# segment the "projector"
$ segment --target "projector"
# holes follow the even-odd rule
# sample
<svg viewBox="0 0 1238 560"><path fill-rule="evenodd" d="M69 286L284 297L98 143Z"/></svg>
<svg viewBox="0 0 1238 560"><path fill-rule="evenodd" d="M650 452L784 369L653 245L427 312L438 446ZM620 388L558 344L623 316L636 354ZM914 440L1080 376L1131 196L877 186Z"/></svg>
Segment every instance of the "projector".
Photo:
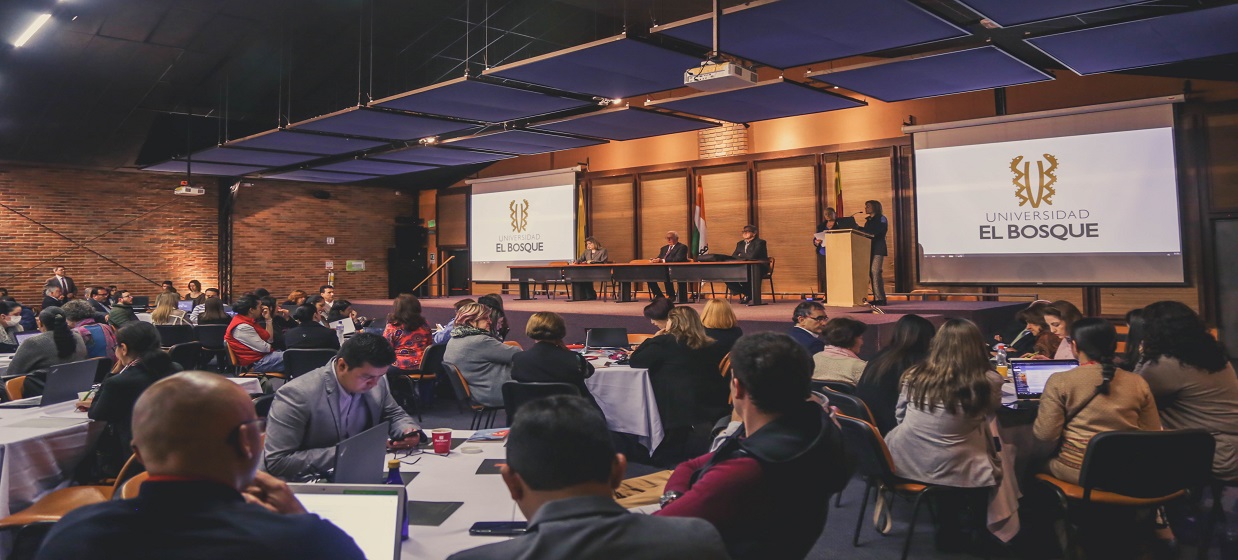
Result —
<svg viewBox="0 0 1238 560"><path fill-rule="evenodd" d="M684 73L684 85L698 90L712 92L732 89L757 84L757 75L755 71L731 62L717 63L706 61L700 66L687 69Z"/></svg>
<svg viewBox="0 0 1238 560"><path fill-rule="evenodd" d="M188 181L181 181L180 186L174 189L174 194L181 196L200 196L206 193L205 189L200 187L194 187L189 185Z"/></svg>

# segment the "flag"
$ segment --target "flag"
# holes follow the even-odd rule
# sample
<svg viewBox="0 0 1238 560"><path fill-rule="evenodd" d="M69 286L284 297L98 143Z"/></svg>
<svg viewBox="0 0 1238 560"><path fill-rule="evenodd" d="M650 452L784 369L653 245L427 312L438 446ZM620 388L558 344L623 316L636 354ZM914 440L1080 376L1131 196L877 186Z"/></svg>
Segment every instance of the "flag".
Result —
<svg viewBox="0 0 1238 560"><path fill-rule="evenodd" d="M578 203L576 221L576 254L583 253L585 247L586 227L585 194L582 182L578 186L578 194L577 192Z"/></svg>
<svg viewBox="0 0 1238 560"><path fill-rule="evenodd" d="M706 220L705 213L703 187L701 178L698 174L695 194L695 203L693 215L693 226L691 243L690 248L692 255L699 255L708 252Z"/></svg>
<svg viewBox="0 0 1238 560"><path fill-rule="evenodd" d="M841 172L839 160L836 159L834 172L835 176L834 186L835 196L835 209L837 216L842 217L844 213L843 206L843 199L841 177Z"/></svg>

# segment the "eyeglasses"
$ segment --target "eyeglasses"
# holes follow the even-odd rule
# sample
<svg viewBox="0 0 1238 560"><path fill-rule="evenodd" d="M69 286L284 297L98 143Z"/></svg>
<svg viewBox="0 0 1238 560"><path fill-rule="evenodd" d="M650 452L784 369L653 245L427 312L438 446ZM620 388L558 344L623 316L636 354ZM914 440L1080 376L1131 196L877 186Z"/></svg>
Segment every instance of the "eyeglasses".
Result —
<svg viewBox="0 0 1238 560"><path fill-rule="evenodd" d="M818 322L826 320L828 320L828 316L824 315L820 315L822 316L805 316L805 318L813 320Z"/></svg>
<svg viewBox="0 0 1238 560"><path fill-rule="evenodd" d="M236 444L239 440L241 427L248 425L253 425L255 430L260 434L265 434L267 423L267 418L256 418L238 424L228 435L227 439L230 444Z"/></svg>

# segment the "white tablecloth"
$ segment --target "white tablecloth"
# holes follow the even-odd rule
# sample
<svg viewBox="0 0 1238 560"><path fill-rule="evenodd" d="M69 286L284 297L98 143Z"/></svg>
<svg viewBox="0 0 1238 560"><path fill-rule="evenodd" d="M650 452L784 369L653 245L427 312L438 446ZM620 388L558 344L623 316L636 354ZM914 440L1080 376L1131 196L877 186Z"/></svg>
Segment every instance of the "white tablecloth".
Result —
<svg viewBox="0 0 1238 560"><path fill-rule="evenodd" d="M664 433L654 394L650 383L648 370L621 366L597 367L593 376L585 380L585 384L605 414L609 430L636 435L639 442L652 453L664 439Z"/></svg>
<svg viewBox="0 0 1238 560"><path fill-rule="evenodd" d="M84 413L73 412L77 402L67 402L50 406L25 409L0 409L0 518L27 507L44 494L65 482L91 447L98 430L93 428L101 425L90 421Z"/></svg>

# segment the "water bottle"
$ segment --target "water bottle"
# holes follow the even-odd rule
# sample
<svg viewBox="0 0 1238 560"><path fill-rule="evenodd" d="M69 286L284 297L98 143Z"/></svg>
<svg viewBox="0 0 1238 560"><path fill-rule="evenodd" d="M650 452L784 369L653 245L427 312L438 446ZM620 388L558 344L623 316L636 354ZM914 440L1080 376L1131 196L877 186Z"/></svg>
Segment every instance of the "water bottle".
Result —
<svg viewBox="0 0 1238 560"><path fill-rule="evenodd" d="M1008 377L1008 370L1009 364L1005 344L998 344L996 347L996 370L1002 377L1004 379Z"/></svg>
<svg viewBox="0 0 1238 560"><path fill-rule="evenodd" d="M385 484L404 486L404 483L400 473L400 461L396 459L387 460L388 474ZM407 540L409 528L407 513L407 505L402 503L401 508L403 519L401 534L401 540Z"/></svg>

